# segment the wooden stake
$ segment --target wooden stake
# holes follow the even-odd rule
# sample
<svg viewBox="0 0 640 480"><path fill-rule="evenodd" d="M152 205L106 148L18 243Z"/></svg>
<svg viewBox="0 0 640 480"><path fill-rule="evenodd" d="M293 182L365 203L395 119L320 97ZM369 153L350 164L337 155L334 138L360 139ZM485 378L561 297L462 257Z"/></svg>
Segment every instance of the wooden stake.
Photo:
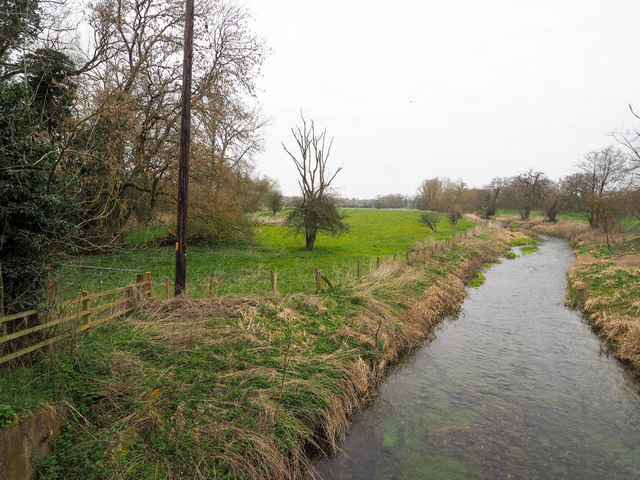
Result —
<svg viewBox="0 0 640 480"><path fill-rule="evenodd" d="M379 268L380 266L380 257L376 257L376 268Z"/></svg>
<svg viewBox="0 0 640 480"><path fill-rule="evenodd" d="M215 279L215 275L213 274L212 273L210 277L209 292L209 297L212 298L213 296L213 290Z"/></svg>
<svg viewBox="0 0 640 480"><path fill-rule="evenodd" d="M320 268L316 268L315 271L315 275L316 291L318 294L321 293L322 289L322 271Z"/></svg>
<svg viewBox="0 0 640 480"><path fill-rule="evenodd" d="M357 278L360 278L360 262L358 259L357 264Z"/></svg>
<svg viewBox="0 0 640 480"><path fill-rule="evenodd" d="M0 317L4 316L5 309L4 308L4 287L2 273L2 265L0 261ZM6 327L4 323L3 324L3 337L6 333L5 332Z"/></svg>
<svg viewBox="0 0 640 480"><path fill-rule="evenodd" d="M151 296L152 294L152 286L151 273L149 272L145 272L146 277L148 284L148 293L147 291L148 296Z"/></svg>
<svg viewBox="0 0 640 480"><path fill-rule="evenodd" d="M55 290L55 285L53 277L50 274L47 278L46 287L46 289L50 299L54 298Z"/></svg>
<svg viewBox="0 0 640 480"><path fill-rule="evenodd" d="M85 312L89 310L89 299L87 298L83 298L81 302L81 310L82 316L81 314L80 319L83 324L87 324L89 321L89 314L83 312ZM85 297L89 296L90 293L86 290L82 289L84 290L81 290L81 297Z"/></svg>
<svg viewBox="0 0 640 480"><path fill-rule="evenodd" d="M169 277L166 276L165 279L165 290L167 300L169 297L170 299L170 281Z"/></svg>
<svg viewBox="0 0 640 480"><path fill-rule="evenodd" d="M410 253L408 250L406 253L406 264L409 265L410 261Z"/></svg>
<svg viewBox="0 0 640 480"><path fill-rule="evenodd" d="M277 287L277 271L272 271L270 272L271 282L271 291L274 296L278 296Z"/></svg>

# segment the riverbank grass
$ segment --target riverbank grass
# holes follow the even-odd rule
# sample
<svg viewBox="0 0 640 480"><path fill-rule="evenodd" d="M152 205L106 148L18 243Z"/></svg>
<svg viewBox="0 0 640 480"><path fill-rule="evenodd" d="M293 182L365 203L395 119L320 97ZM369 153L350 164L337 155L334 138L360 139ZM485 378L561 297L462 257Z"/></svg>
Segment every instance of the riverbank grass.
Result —
<svg viewBox="0 0 640 480"><path fill-rule="evenodd" d="M0 404L9 405L22 417L43 401L68 409L68 420L54 445L54 452L40 464L38 478L55 479L159 478L282 479L297 478L308 465L310 454L334 452L347 427L349 416L371 400L388 367L422 342L442 316L456 313L464 296L464 283L500 252L510 235L498 229L449 245L434 254L411 262L387 260L369 274L353 279L322 295L296 293L277 299L270 296L203 299L142 299L140 309L131 317L115 321L91 335L78 337L46 354L31 369L0 370Z"/></svg>

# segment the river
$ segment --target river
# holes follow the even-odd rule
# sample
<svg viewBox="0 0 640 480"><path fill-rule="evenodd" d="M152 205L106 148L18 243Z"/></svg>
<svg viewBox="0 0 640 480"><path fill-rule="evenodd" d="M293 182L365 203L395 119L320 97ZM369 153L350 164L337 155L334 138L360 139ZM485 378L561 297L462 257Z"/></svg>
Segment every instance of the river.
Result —
<svg viewBox="0 0 640 480"><path fill-rule="evenodd" d="M638 382L620 363L608 356L603 345L577 312L565 308L566 274L574 259L573 252L562 240L548 239L539 245L539 250L495 265L485 272L486 280L482 286L470 289L458 319L445 321L436 333L437 337L418 350L392 372L373 405L356 416L340 453L333 459L321 459L315 463L315 478L341 479L640 479L640 394Z"/></svg>

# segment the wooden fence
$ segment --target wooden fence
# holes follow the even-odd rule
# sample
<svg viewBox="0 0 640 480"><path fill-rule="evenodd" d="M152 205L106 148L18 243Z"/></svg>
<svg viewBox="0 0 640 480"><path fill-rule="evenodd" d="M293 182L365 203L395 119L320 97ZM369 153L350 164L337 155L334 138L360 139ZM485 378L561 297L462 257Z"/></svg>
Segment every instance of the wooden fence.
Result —
<svg viewBox="0 0 640 480"><path fill-rule="evenodd" d="M136 294L152 295L151 274L147 272L145 281L139 275L136 284L96 293L82 291L79 297L59 303L53 309L44 311L32 310L0 317L0 364L22 356L75 334L84 331L130 312L136 308Z"/></svg>

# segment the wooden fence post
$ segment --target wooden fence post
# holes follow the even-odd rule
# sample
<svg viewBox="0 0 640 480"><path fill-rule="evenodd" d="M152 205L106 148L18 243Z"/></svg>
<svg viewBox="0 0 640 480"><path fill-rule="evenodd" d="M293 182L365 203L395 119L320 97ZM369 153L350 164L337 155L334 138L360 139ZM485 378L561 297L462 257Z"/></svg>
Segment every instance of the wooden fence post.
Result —
<svg viewBox="0 0 640 480"><path fill-rule="evenodd" d="M213 296L213 290L215 278L215 274L211 274L210 278L209 291L209 297L212 298Z"/></svg>
<svg viewBox="0 0 640 480"><path fill-rule="evenodd" d="M145 272L146 277L148 284L148 296L152 296L152 284L151 273L149 272Z"/></svg>
<svg viewBox="0 0 640 480"><path fill-rule="evenodd" d="M409 265L410 263L410 253L408 250L406 253L406 264Z"/></svg>
<svg viewBox="0 0 640 480"><path fill-rule="evenodd" d="M83 298L81 302L81 310L82 316L81 314L80 319L83 324L87 324L89 321L90 317L88 313L83 313L89 311L89 299L87 298ZM81 290L81 297L87 297L90 293L85 289Z"/></svg>
<svg viewBox="0 0 640 480"><path fill-rule="evenodd" d="M278 296L277 287L277 271L272 271L270 272L271 286L271 291L274 296Z"/></svg>
<svg viewBox="0 0 640 480"><path fill-rule="evenodd" d="M360 278L360 261L358 258L357 265L357 278Z"/></svg>
<svg viewBox="0 0 640 480"><path fill-rule="evenodd" d="M379 268L380 266L380 257L376 257L376 268Z"/></svg>
<svg viewBox="0 0 640 480"><path fill-rule="evenodd" d="M321 293L322 289L322 270L319 268L315 268L315 273L316 293Z"/></svg>
<svg viewBox="0 0 640 480"><path fill-rule="evenodd" d="M169 297L170 299L170 281L169 277L165 276L165 290L167 300Z"/></svg>

